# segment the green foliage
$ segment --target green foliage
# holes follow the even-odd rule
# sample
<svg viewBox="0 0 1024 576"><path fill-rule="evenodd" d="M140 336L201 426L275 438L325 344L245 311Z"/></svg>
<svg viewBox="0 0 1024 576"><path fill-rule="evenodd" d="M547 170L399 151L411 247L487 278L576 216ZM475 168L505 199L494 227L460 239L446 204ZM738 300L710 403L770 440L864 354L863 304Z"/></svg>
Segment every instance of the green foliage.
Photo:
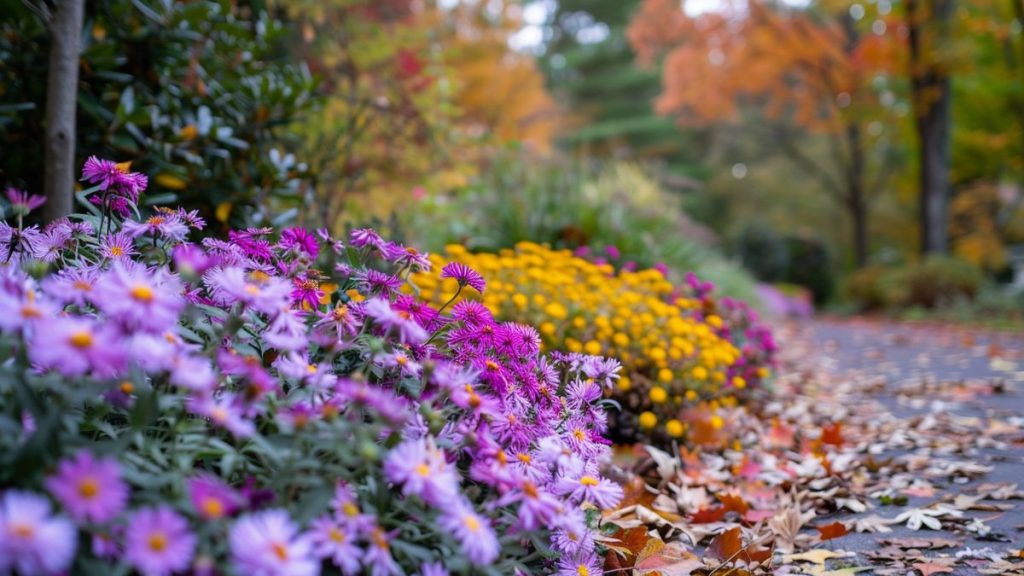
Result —
<svg viewBox="0 0 1024 576"><path fill-rule="evenodd" d="M835 285L834 271L830 252L824 241L817 236L801 235L791 235L784 238L788 260L784 281L790 283L806 287L812 292L815 304L821 304L829 300L833 293Z"/></svg>
<svg viewBox="0 0 1024 576"><path fill-rule="evenodd" d="M969 262L953 257L933 255L915 263L899 266L870 266L853 273L844 285L844 296L865 310L878 310L885 309L896 310L916 308L931 309L946 307L963 302L972 303L984 285L984 276L978 268ZM1000 301L999 306L1006 306Z"/></svg>
<svg viewBox="0 0 1024 576"><path fill-rule="evenodd" d="M78 107L77 163L92 155L133 162L133 169L153 174L150 190L160 201L181 203L222 221L265 222L272 211L280 211L303 200L306 166L288 154L283 129L312 104L316 83L304 65L287 60L286 42L289 29L257 3L238 4L227 0L204 0L192 2L159 2L152 0L105 0L88 3L83 37ZM42 23L17 0L0 0L5 19L0 29L0 87L0 149L1 181L41 192L44 157L42 140L49 41Z"/></svg>
<svg viewBox="0 0 1024 576"><path fill-rule="evenodd" d="M789 264L789 256L786 244L781 237L774 229L759 223L752 223L742 228L733 243L733 249L743 265L755 275L761 281L773 283L782 281L786 276L787 268Z"/></svg>
<svg viewBox="0 0 1024 576"><path fill-rule="evenodd" d="M740 267L728 260L713 246L714 236L701 226L691 221L681 209L677 198L666 192L638 166L619 163L589 167L577 163L529 161L518 155L505 155L485 170L478 180L454 196L428 199L414 210L408 210L408 233L420 236L415 240L436 252L448 243L460 243L475 251L497 251L523 241L546 243L556 248L576 249L585 247L600 253L610 248L621 255L613 260L620 264L632 262L642 268L664 263L675 276L691 271L701 278L714 282L723 294L752 301L756 299L751 276Z"/></svg>

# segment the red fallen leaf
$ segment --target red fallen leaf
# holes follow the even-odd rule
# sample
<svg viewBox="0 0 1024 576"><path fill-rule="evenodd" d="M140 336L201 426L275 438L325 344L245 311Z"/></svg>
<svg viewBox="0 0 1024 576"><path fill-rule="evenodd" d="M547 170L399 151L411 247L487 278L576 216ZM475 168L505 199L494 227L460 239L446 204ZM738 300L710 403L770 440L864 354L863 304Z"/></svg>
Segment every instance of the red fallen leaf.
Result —
<svg viewBox="0 0 1024 576"><path fill-rule="evenodd" d="M723 506L719 506L712 508L704 508L695 513L691 516L690 521L695 524L711 523L720 521L724 516L728 510Z"/></svg>
<svg viewBox="0 0 1024 576"><path fill-rule="evenodd" d="M819 533L820 540L825 541L841 537L847 534L848 530L844 524L838 521L831 524L819 526L815 526L815 528Z"/></svg>
<svg viewBox="0 0 1024 576"><path fill-rule="evenodd" d="M716 496L724 506L726 512L731 511L735 511L741 516L746 513L749 508L748 504L744 501L742 497L733 493L721 493Z"/></svg>
<svg viewBox="0 0 1024 576"><path fill-rule="evenodd" d="M762 469L762 466L757 462L750 460L749 455L745 455L742 461L738 466L734 467L734 475L738 476L752 482L756 480Z"/></svg>
<svg viewBox="0 0 1024 576"><path fill-rule="evenodd" d="M842 422L836 422L830 425L822 427L821 443L838 447L843 445L844 441L842 433Z"/></svg>
<svg viewBox="0 0 1024 576"><path fill-rule="evenodd" d="M721 561L726 561L736 556L742 548L742 541L740 528L734 527L720 534L713 539L707 549L706 554L711 557Z"/></svg>
<svg viewBox="0 0 1024 576"><path fill-rule="evenodd" d="M774 417L772 421L772 427L764 439L765 445L770 448L788 449L794 446L795 440L795 432L793 428L781 422L778 417Z"/></svg>

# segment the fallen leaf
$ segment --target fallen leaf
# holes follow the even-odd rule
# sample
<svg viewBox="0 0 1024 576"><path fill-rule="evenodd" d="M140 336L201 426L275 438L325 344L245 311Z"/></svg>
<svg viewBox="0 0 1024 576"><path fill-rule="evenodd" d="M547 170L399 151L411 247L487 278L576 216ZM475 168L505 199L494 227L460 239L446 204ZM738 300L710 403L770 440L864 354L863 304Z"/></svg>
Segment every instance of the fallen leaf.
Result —
<svg viewBox="0 0 1024 576"><path fill-rule="evenodd" d="M922 576L931 576L932 574L953 573L954 569L951 565L933 562L919 562L911 565L912 567L920 572Z"/></svg>
<svg viewBox="0 0 1024 576"><path fill-rule="evenodd" d="M844 536L849 532L846 526L841 522L838 521L830 524L819 526L815 526L815 528L819 533L819 537L821 541L826 541L838 538Z"/></svg>
<svg viewBox="0 0 1024 576"><path fill-rule="evenodd" d="M709 545L706 552L708 556L724 562L736 556L742 548L741 530L737 527L725 531L714 538Z"/></svg>
<svg viewBox="0 0 1024 576"><path fill-rule="evenodd" d="M834 558L846 557L847 554L825 549L816 549L798 554L785 555L783 560L785 563L802 562L810 562L819 565L824 566L827 560Z"/></svg>
<svg viewBox="0 0 1024 576"><path fill-rule="evenodd" d="M821 432L821 442L826 445L830 445L838 447L842 446L844 442L842 431L842 422L838 421L830 425L823 426Z"/></svg>
<svg viewBox="0 0 1024 576"><path fill-rule="evenodd" d="M716 522L720 521L727 511L727 509L723 506L718 506L720 507L701 509L690 517L690 522L697 524Z"/></svg>

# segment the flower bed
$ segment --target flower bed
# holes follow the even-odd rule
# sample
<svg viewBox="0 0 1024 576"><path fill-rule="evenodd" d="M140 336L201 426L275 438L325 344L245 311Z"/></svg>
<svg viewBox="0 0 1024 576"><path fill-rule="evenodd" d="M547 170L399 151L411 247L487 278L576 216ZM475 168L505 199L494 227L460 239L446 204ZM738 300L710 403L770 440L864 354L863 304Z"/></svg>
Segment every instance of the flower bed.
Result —
<svg viewBox="0 0 1024 576"><path fill-rule="evenodd" d="M525 322L538 327L545 347L577 353L600 354L620 360L624 368L613 395L622 404L622 412L613 411L611 437L617 441L631 441L642 438L680 438L687 434L687 410L702 404L706 416L721 404L732 404L763 384L774 359L775 345L769 330L757 321L756 314L742 301L714 297L712 285L688 274L685 286L674 286L659 269L616 271L611 265L578 257L566 250L555 250L532 243L521 243L513 250L475 254L456 244L447 247L445 256L431 256L435 271L451 261L478 270L489 278L486 294L464 288L453 278L430 272L417 273L411 280L422 298L437 305L461 298L480 302L498 318Z"/></svg>
<svg viewBox="0 0 1024 576"><path fill-rule="evenodd" d="M40 228L22 226L20 219L38 203L22 193L9 193L17 226L0 223L0 462L0 574L97 573L133 569L143 574L318 574L322 568L347 574L466 573L475 566L483 573L599 573L593 510L615 506L622 489L600 475L599 466L609 453L602 390L615 386L619 364L593 354L541 352L542 335L528 325L496 321L486 307L469 300L434 308L400 293L406 275L429 271L431 260L414 249L382 240L373 230L357 230L343 243L323 231L254 229L231 232L230 239L187 243L189 233L205 224L195 214L163 209L140 220L136 202L147 180L112 163L91 158L82 177L94 185L78 195L91 201L90 212ZM474 270L449 265L441 272L459 287L490 293Z"/></svg>

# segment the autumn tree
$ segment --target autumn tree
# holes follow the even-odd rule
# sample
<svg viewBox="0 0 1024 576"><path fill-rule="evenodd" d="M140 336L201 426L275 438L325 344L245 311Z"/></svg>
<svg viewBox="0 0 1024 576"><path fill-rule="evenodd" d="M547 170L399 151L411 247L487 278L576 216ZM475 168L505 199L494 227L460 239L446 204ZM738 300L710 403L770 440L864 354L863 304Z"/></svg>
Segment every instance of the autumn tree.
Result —
<svg viewBox="0 0 1024 576"><path fill-rule="evenodd" d="M867 261L869 246L868 214L871 201L884 187L894 163L894 133L886 128L885 120L898 112L892 78L898 70L900 52L888 3L866 5L840 1L821 2L801 10L763 0L750 0L738 7L731 4L719 11L690 16L676 0L646 0L634 17L627 35L641 63L663 65L663 91L654 104L659 113L675 117L684 127L739 121L747 111L757 111L762 119L743 124L759 134L772 149L782 152L799 168L817 181L824 191L843 207L852 224L855 261L859 267ZM824 153L808 149L802 136L809 136L812 143L824 143Z"/></svg>

